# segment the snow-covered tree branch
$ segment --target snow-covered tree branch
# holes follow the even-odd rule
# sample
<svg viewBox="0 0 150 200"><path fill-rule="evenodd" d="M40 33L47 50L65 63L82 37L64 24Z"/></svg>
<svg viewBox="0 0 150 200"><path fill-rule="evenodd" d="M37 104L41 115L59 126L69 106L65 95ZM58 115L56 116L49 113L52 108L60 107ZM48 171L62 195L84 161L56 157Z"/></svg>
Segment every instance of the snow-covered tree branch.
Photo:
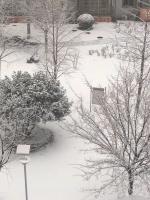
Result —
<svg viewBox="0 0 150 200"><path fill-rule="evenodd" d="M143 183L145 179L149 180L150 172L150 91L150 67L149 63L150 59L150 55L149 48L150 42L149 38L150 34L150 26L146 23L138 24L130 24L127 32L123 31L123 33L127 33L126 37L127 41L120 44L122 48L120 58L127 58L121 62L121 66L118 72L118 75L111 80L106 94L102 97L98 99L99 105L94 107L93 111L90 113L84 106L82 102L77 109L78 115L78 120L71 116L72 122L69 127L69 128L74 134L89 142L92 146L92 150L97 153L98 157L97 159L89 160L86 166L85 174L87 177L98 176L98 177L106 170L110 175L106 182L97 189L94 187L94 192L98 193L107 186L121 185L128 182L128 194L132 195L134 190L139 182Z"/></svg>
<svg viewBox="0 0 150 200"><path fill-rule="evenodd" d="M45 59L44 60L44 66L47 72L50 76L52 78L56 80L63 74L69 73L71 71L75 64L77 59L77 54L75 51L74 53L72 48L68 47L73 38L70 38L71 28L68 27L67 23L68 23L72 20L74 16L74 12L70 12L72 11L68 9L66 2L63 3L59 0L46 0L42 1L40 0L36 0L36 2L31 9L31 18L33 22L36 25L43 31L44 35L44 46L45 50L44 55ZM67 43L68 45L65 44Z"/></svg>

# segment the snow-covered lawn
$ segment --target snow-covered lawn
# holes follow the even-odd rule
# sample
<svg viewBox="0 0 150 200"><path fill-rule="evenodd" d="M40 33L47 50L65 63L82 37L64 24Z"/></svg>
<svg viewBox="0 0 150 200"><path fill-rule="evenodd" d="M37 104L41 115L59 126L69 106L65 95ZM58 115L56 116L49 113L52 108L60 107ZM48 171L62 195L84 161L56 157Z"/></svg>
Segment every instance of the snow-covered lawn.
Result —
<svg viewBox="0 0 150 200"><path fill-rule="evenodd" d="M48 123L47 126L55 133L56 141L51 147L51 145L39 152L31 155L31 160L28 166L28 178L29 200L80 200L87 199L86 193L82 192L83 189L86 189L90 186L88 181L84 181L79 175L81 171L77 169L75 165L83 162L86 155L79 150L83 149L86 145L81 140L69 137L69 133L67 133L56 124L58 123ZM77 99L74 93L83 97L86 105L89 106L90 92L86 84L85 77L93 86L100 87L106 87L110 76L115 74L120 63L114 58L104 58L95 54L89 56L89 50L99 50L104 43L115 39L116 34L113 23L101 23L95 25L94 29L90 31L90 34L80 31L72 32L72 37L76 37L75 42L86 42L86 45L74 45L74 48L79 51L79 61L77 69L75 70L73 74L61 78L61 82L67 90L68 97L76 103ZM23 166L20 163L18 158L12 159L12 160L0 174L0 200L21 200L25 199L24 186ZM2 76L11 75L13 71L21 70L33 73L39 69L39 66L31 64L27 64L26 61L32 51L25 51L22 49L18 49L15 53L11 54L6 63L3 63L2 68ZM26 36L26 28L24 24L11 24L5 27L7 35L19 35L25 38ZM42 42L42 34L37 29L33 28L32 37L33 40L37 39L38 41ZM113 200L117 198L117 195L106 194L101 198L104 200ZM101 42L97 39L98 35L104 37ZM91 41L94 41L97 40L97 43L93 42L93 46ZM71 25L74 29L76 25ZM92 185L94 185L93 181Z"/></svg>

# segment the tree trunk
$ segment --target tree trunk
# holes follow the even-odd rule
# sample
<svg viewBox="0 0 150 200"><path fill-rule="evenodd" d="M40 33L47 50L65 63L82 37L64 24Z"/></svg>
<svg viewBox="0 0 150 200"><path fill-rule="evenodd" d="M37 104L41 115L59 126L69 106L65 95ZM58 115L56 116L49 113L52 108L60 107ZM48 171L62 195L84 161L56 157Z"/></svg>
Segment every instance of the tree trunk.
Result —
<svg viewBox="0 0 150 200"><path fill-rule="evenodd" d="M57 70L57 65L54 65L54 79L56 82L58 73Z"/></svg>
<svg viewBox="0 0 150 200"><path fill-rule="evenodd" d="M31 37L31 25L29 15L29 14L30 0L26 0L27 10L28 14L27 21L27 39L30 39Z"/></svg>
<svg viewBox="0 0 150 200"><path fill-rule="evenodd" d="M128 190L128 194L131 195L133 194L133 191L134 179L131 168L128 172L128 177L129 183Z"/></svg>
<svg viewBox="0 0 150 200"><path fill-rule="evenodd" d="M0 57L0 80L1 78L1 71L2 71L1 67L1 63L2 61Z"/></svg>
<svg viewBox="0 0 150 200"><path fill-rule="evenodd" d="M47 67L48 63L48 31L47 28L44 32L45 42L45 59L46 71L47 69L48 65Z"/></svg>

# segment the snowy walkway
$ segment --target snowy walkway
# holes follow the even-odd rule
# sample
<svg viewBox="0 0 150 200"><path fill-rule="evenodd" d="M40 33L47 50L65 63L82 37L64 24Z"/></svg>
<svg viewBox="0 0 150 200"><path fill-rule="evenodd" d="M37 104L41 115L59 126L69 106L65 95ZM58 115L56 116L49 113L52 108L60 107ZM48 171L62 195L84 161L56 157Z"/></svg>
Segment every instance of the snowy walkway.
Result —
<svg viewBox="0 0 150 200"><path fill-rule="evenodd" d="M89 46L93 45L91 46L96 45L111 44L118 42L116 41L118 40L120 42L124 42L125 40L125 38L123 37L121 38L101 38L93 40L85 41L77 41L69 42L65 42L65 46Z"/></svg>

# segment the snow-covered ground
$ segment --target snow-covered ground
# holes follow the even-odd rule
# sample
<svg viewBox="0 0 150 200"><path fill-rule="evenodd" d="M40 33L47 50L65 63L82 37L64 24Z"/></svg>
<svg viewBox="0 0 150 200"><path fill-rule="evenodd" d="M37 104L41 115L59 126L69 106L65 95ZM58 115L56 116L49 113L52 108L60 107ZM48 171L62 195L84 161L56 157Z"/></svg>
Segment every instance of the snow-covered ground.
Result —
<svg viewBox="0 0 150 200"><path fill-rule="evenodd" d="M95 24L93 30L89 31L82 31L78 29L77 28L78 25L71 24L66 26L65 29L69 30L68 31L68 32L72 32L70 36L68 34L66 40L71 38L75 38L77 42L78 41L87 41L97 39L98 36L101 36L105 38L114 38L114 37L116 34L116 32L114 28L115 26L115 24L111 23L102 23L99 25L100 24ZM26 38L26 27L24 23L20 24L14 24L4 25L5 29L5 32L7 36L21 36L22 38ZM42 31L41 31L35 26L31 26L32 31L31 35L32 39L37 40L35 41L43 42L44 40ZM87 32L91 32L92 34L92 36L88 34L87 33ZM74 32L72 30L78 30Z"/></svg>
<svg viewBox="0 0 150 200"><path fill-rule="evenodd" d="M70 137L70 133L67 133L56 124L58 123L48 123L47 126L55 133L56 141L51 147L51 145L39 152L31 155L31 160L28 166L28 180L29 200L42 200L40 199L49 200L80 200L87 199L87 194L81 190L83 190L91 186L88 181L84 181L81 176L77 176L80 174L80 170L76 168L76 164L79 164L83 162L86 155L79 150L83 149L86 145L81 140ZM89 106L90 92L86 84L85 77L94 86L106 87L110 77L116 73L119 63L117 59L113 58L106 58L96 55L98 54L89 55L89 50L99 50L104 43L115 39L116 35L113 23L101 23L95 25L94 29L90 31L90 34L80 31L72 32L73 36L72 37L76 36L74 48L79 51L79 61L78 66L74 73L68 76L61 78L61 82L67 90L68 97L76 103L77 99L76 94L83 97L87 106ZM23 167L20 163L18 158L11 160L0 174L0 200L25 200ZM39 68L35 65L26 63L26 59L29 58L31 51L24 51L23 49L19 49L7 58L7 63L3 63L2 68L2 76L8 75L9 76L15 71L19 70L28 71L32 73L36 72ZM11 24L5 27L7 35L20 35L25 38L26 36L26 28L24 24ZM37 39L38 41L42 42L42 34L37 29L33 28L32 37L33 40ZM103 194L102 200L117 199L117 195L107 194L109 195ZM101 42L97 38L98 36L102 36ZM71 24L72 28L77 28L72 25ZM85 42L86 45L81 45ZM137 197L136 200L140 200Z"/></svg>

